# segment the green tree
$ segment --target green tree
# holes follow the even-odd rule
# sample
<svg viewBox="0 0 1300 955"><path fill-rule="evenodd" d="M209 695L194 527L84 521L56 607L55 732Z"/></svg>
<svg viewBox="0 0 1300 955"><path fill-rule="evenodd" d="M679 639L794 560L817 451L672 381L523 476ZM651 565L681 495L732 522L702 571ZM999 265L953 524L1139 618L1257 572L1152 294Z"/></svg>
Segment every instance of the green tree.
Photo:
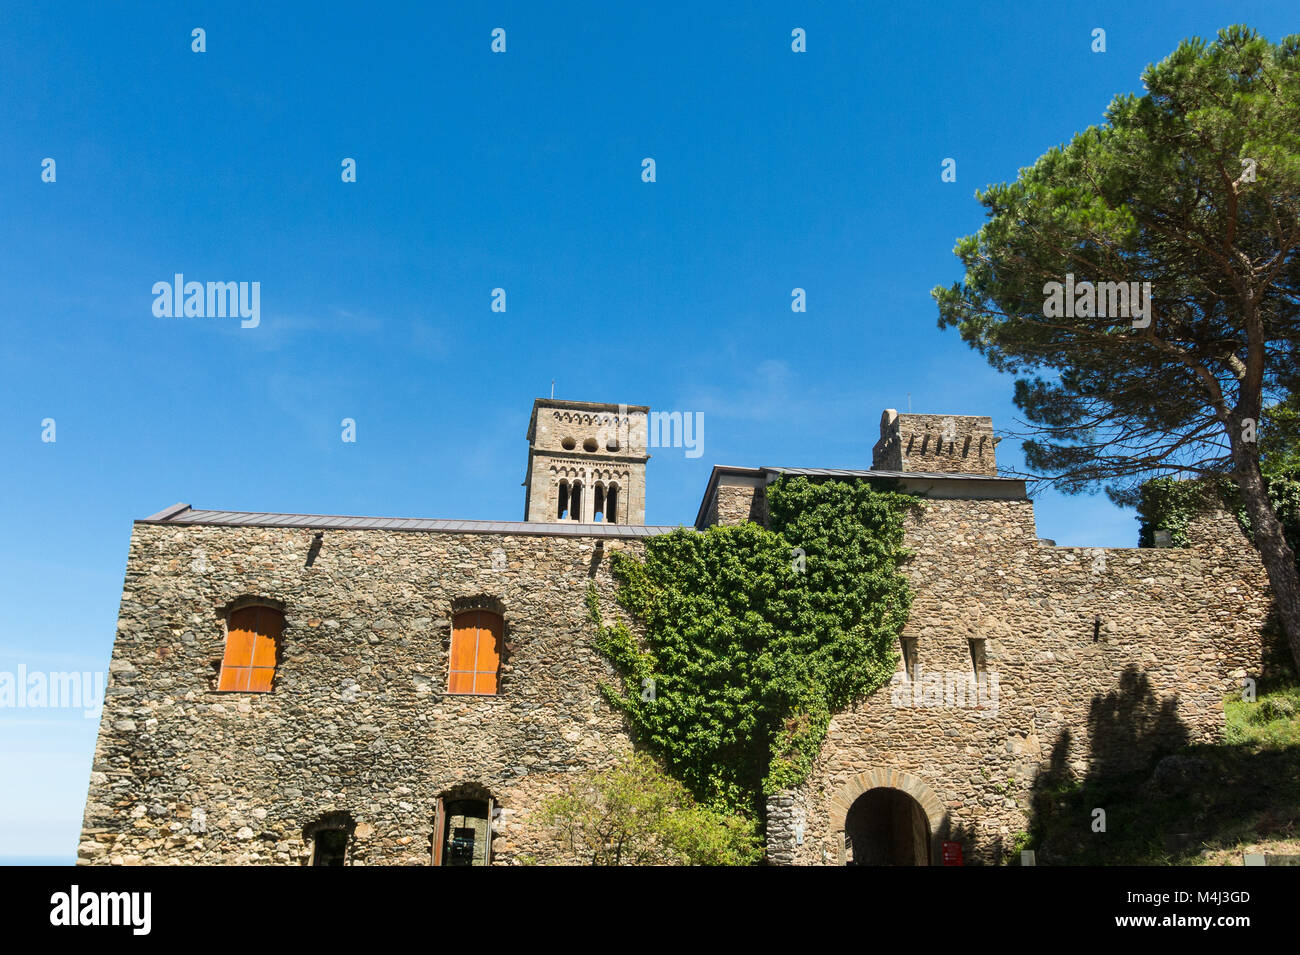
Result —
<svg viewBox="0 0 1300 955"><path fill-rule="evenodd" d="M1163 61L1142 74L1146 95L1120 95L1109 105L1104 124L1078 134L1021 171L1016 183L994 185L976 194L989 219L977 234L961 239L955 250L965 266L964 282L934 289L941 327L955 327L996 368L1016 373L1015 401L1031 425L1024 448L1027 466L1045 481L1073 494L1103 486L1116 502L1136 504L1140 485L1154 476L1229 473L1238 488L1277 602L1292 655L1300 666L1300 581L1291 547L1269 501L1256 434L1264 405L1294 390L1300 370L1297 362L1297 313L1300 312L1300 35L1273 44L1241 25L1221 31L1216 41L1186 40ZM1116 318L1120 286L1099 283L1150 283L1150 311ZM1072 276L1077 296L1066 317L1061 286Z"/></svg>
<svg viewBox="0 0 1300 955"><path fill-rule="evenodd" d="M1300 479L1300 394L1288 394L1286 398L1264 409L1259 438L1260 464L1263 475L1268 479L1283 478Z"/></svg>
<svg viewBox="0 0 1300 955"><path fill-rule="evenodd" d="M723 814L698 805L683 785L666 774L649 755L633 753L609 770L579 774L564 793L548 798L539 811L539 822L550 830L566 852L574 858L592 865L743 865L760 861L762 853L755 825L750 819Z"/></svg>

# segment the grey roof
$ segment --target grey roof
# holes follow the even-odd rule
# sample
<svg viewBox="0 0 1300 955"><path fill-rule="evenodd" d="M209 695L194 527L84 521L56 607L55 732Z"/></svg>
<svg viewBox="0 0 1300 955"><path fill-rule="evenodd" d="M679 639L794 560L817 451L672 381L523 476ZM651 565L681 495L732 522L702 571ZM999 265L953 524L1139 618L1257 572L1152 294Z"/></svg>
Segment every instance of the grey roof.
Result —
<svg viewBox="0 0 1300 955"><path fill-rule="evenodd" d="M205 510L192 509L188 505L176 504L136 523L180 525L204 525L303 528L316 530L339 529L548 536L624 538L641 538L665 534L680 529L675 526L557 522L553 523L368 517Z"/></svg>
<svg viewBox="0 0 1300 955"><path fill-rule="evenodd" d="M1002 481L1011 482L1024 480L1021 478L997 475L992 476L957 472L931 472L817 468L797 468L761 467L760 471L798 475L904 479Z"/></svg>

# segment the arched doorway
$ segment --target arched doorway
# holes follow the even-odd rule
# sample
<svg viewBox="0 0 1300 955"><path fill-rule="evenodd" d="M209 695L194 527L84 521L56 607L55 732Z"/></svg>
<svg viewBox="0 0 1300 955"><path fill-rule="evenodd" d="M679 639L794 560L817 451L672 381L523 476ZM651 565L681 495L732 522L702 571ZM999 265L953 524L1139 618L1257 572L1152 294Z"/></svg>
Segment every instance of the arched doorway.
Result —
<svg viewBox="0 0 1300 955"><path fill-rule="evenodd" d="M887 767L874 767L848 778L829 796L828 807L831 832L837 836L838 864L899 864L916 865L939 864L941 842L948 837L950 821L941 799L920 776ZM915 810L919 805L920 819Z"/></svg>
<svg viewBox="0 0 1300 955"><path fill-rule="evenodd" d="M494 800L487 790L478 784L468 783L458 785L439 796L431 836L432 864L436 866L485 866L492 864L492 821L494 817Z"/></svg>
<svg viewBox="0 0 1300 955"><path fill-rule="evenodd" d="M865 792L854 801L845 819L845 864L850 865L888 865L897 866L928 865L931 836L928 818L920 803L901 789L878 787Z"/></svg>

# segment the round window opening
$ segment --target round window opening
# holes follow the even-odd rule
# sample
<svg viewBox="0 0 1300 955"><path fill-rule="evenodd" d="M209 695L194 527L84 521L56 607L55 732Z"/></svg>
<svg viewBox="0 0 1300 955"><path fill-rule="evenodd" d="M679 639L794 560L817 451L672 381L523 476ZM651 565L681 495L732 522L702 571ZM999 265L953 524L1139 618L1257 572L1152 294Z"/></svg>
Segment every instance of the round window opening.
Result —
<svg viewBox="0 0 1300 955"><path fill-rule="evenodd" d="M566 437L561 441L562 447L566 450L573 450L576 446L576 442L574 438L570 437Z"/></svg>
<svg viewBox="0 0 1300 955"><path fill-rule="evenodd" d="M588 452L595 452L598 446L596 440L593 438L589 438L584 441L584 450Z"/></svg>

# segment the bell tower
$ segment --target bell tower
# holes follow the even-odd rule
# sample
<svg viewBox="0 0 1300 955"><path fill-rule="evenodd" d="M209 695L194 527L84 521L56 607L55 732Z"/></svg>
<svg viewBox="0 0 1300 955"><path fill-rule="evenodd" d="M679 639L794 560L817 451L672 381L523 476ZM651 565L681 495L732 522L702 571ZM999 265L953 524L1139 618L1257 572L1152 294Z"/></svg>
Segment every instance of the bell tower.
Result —
<svg viewBox="0 0 1300 955"><path fill-rule="evenodd" d="M525 521L538 522L607 523L645 525L645 477L648 407L539 398L534 401L528 432L529 456L525 481Z"/></svg>

